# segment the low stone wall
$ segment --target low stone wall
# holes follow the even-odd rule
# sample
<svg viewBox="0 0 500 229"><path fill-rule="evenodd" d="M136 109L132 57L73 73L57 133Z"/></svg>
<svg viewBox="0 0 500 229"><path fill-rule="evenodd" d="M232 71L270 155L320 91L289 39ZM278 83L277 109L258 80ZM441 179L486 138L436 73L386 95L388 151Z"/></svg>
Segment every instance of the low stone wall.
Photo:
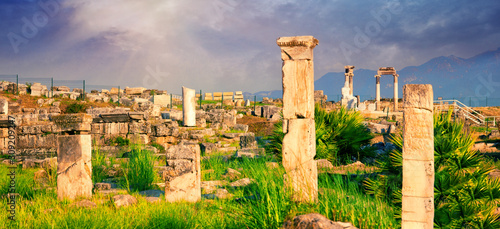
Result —
<svg viewBox="0 0 500 229"><path fill-rule="evenodd" d="M103 146L108 144L110 140L114 139L119 136L139 143L146 144L153 142L167 146L171 144L175 144L183 139L190 140L202 140L204 135L214 135L214 129L227 129L236 126L236 110L227 111L220 109L207 112L199 110L197 112L196 125L198 126L194 128L187 128L179 127L178 121L166 120L145 120L145 115L139 112L128 112L130 109L119 109L99 108L87 111L92 117L93 121L90 125L90 133L93 144ZM32 113L38 112L38 114L24 114L14 115L18 121L18 125L16 132L17 147L16 152L18 159L42 159L56 156L57 148L57 140L58 134L61 130L51 120L52 116L60 113L48 114L41 113L35 109ZM8 140L8 128L0 128L0 154L7 154ZM206 128L209 124L211 128L199 130L199 127Z"/></svg>

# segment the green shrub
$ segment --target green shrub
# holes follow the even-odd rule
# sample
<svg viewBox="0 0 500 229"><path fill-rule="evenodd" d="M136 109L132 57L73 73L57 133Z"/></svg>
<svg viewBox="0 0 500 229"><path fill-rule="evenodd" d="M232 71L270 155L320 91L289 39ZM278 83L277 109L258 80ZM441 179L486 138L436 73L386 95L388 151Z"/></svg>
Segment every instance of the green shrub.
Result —
<svg viewBox="0 0 500 229"><path fill-rule="evenodd" d="M353 160L361 160L367 156L373 156L372 151L368 150L362 150L361 147L367 145L373 137L372 135L363 124L363 118L360 113L352 110L348 110L342 107L338 110L328 112L316 105L315 110L316 149L316 159L327 159L334 164L342 164L350 162ZM269 137L270 143L266 148L268 152L274 153L277 157L281 158L282 151L282 142L284 135L282 131L282 121L275 124L272 136Z"/></svg>
<svg viewBox="0 0 500 229"><path fill-rule="evenodd" d="M434 116L434 165L435 169L434 198L435 213L434 222L436 228L500 228L500 222L494 211L500 202L500 181L488 179L488 175L494 168L478 152L471 149L475 142L474 138L464 130L464 123L451 120L452 112L442 115L438 114ZM382 170L385 174L373 179L366 179L364 183L366 192L380 198L386 198L394 204L399 209L396 217L400 218L402 177L402 153L403 139L401 133L390 140L398 147L383 158L379 163Z"/></svg>
<svg viewBox="0 0 500 229"><path fill-rule="evenodd" d="M112 144L115 144L119 146L126 146L130 145L130 139L125 138L121 136L119 136L117 137L112 140Z"/></svg>
<svg viewBox="0 0 500 229"><path fill-rule="evenodd" d="M81 113L85 112L85 111L87 107L86 105L81 103L75 102L68 105L65 110L65 113L71 114L74 113Z"/></svg>
<svg viewBox="0 0 500 229"><path fill-rule="evenodd" d="M142 191L147 190L152 188L152 184L155 179L156 173L154 169L154 163L156 159L152 152L145 150L139 145L132 145L131 150L129 154L129 161L123 165L127 188L136 191Z"/></svg>

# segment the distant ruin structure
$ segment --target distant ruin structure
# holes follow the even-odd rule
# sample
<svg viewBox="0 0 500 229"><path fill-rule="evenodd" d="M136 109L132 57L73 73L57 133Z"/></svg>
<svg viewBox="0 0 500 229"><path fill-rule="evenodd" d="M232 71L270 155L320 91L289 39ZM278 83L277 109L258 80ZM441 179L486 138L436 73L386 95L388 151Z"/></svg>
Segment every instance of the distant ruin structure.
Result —
<svg viewBox="0 0 500 229"><path fill-rule="evenodd" d="M377 71L377 75L375 75L376 81L376 109L380 111L381 110L380 93L380 77L383 75L393 75L394 79L394 85L393 83L394 91L394 111L398 111L398 78L399 76L396 71L394 67L382 67Z"/></svg>
<svg viewBox="0 0 500 229"><path fill-rule="evenodd" d="M341 90L342 96L341 105L349 109L353 109L356 108L358 103L356 97L353 96L353 76L354 76L353 72L354 66L352 66L348 65L344 67L345 69L345 81L344 86Z"/></svg>

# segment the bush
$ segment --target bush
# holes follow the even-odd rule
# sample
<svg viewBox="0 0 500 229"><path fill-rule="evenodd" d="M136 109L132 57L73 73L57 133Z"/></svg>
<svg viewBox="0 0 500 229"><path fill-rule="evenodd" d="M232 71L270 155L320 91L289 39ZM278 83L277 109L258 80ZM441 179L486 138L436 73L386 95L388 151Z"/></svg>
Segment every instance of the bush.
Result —
<svg viewBox="0 0 500 229"><path fill-rule="evenodd" d="M129 162L123 165L127 188L136 191L142 191L147 190L152 188L152 184L155 179L156 173L154 169L154 163L156 159L152 152L143 149L138 145L133 145L129 154Z"/></svg>
<svg viewBox="0 0 500 229"><path fill-rule="evenodd" d="M495 167L487 163L483 157L471 148L475 144L475 139L463 129L463 123L450 120L452 113L447 114L434 116L434 163L435 169L434 198L435 212L434 223L436 228L500 228L500 223L498 216L493 213L500 201L500 181L488 179L488 175ZM390 140L398 147L385 156L379 163L381 168L385 175L380 175L374 179L366 179L364 183L366 192L380 198L385 198L393 203L399 210L395 217L400 218L402 177L402 151L403 139L401 133Z"/></svg>
<svg viewBox="0 0 500 229"><path fill-rule="evenodd" d="M373 137L372 135L363 124L363 118L360 113L352 110L348 110L342 107L338 110L328 112L316 105L315 110L316 149L316 159L327 159L334 164L342 164L350 162L354 160L361 160L367 156L373 156L370 150L362 150L362 146L367 145ZM273 153L281 159L282 142L284 135L282 131L282 121L275 124L272 136L268 139L272 142L267 146L267 151Z"/></svg>
<svg viewBox="0 0 500 229"><path fill-rule="evenodd" d="M83 104L75 102L68 105L65 110L65 113L71 114L74 113L81 113L85 112L86 108L87 108L85 104Z"/></svg>
<svg viewBox="0 0 500 229"><path fill-rule="evenodd" d="M121 136L119 136L115 138L110 142L113 144L115 144L119 146L128 146L130 143L130 139L124 138Z"/></svg>

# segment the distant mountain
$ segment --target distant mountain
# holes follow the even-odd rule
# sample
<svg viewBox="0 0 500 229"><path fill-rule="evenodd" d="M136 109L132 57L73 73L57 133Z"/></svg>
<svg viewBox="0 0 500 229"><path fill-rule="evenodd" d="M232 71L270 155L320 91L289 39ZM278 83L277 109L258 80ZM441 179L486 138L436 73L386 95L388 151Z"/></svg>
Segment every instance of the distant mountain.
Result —
<svg viewBox="0 0 500 229"><path fill-rule="evenodd" d="M399 70L396 69L399 75L399 98L402 98L402 89L404 84L432 84L435 98L440 97L447 99L462 97L487 97L500 98L500 47L497 50L485 52L476 56L466 59L454 56L442 56L434 58L419 66L409 66ZM362 99L373 99L375 96L375 77L376 71L364 69L354 69L354 95L360 95ZM315 90L323 90L324 94L328 95L328 100L339 101L341 89L344 84L344 72L330 72L315 81ZM387 98L393 97L393 76L382 76L381 81L381 96ZM264 91L252 94L262 97L278 98L282 96L281 90L274 91Z"/></svg>

